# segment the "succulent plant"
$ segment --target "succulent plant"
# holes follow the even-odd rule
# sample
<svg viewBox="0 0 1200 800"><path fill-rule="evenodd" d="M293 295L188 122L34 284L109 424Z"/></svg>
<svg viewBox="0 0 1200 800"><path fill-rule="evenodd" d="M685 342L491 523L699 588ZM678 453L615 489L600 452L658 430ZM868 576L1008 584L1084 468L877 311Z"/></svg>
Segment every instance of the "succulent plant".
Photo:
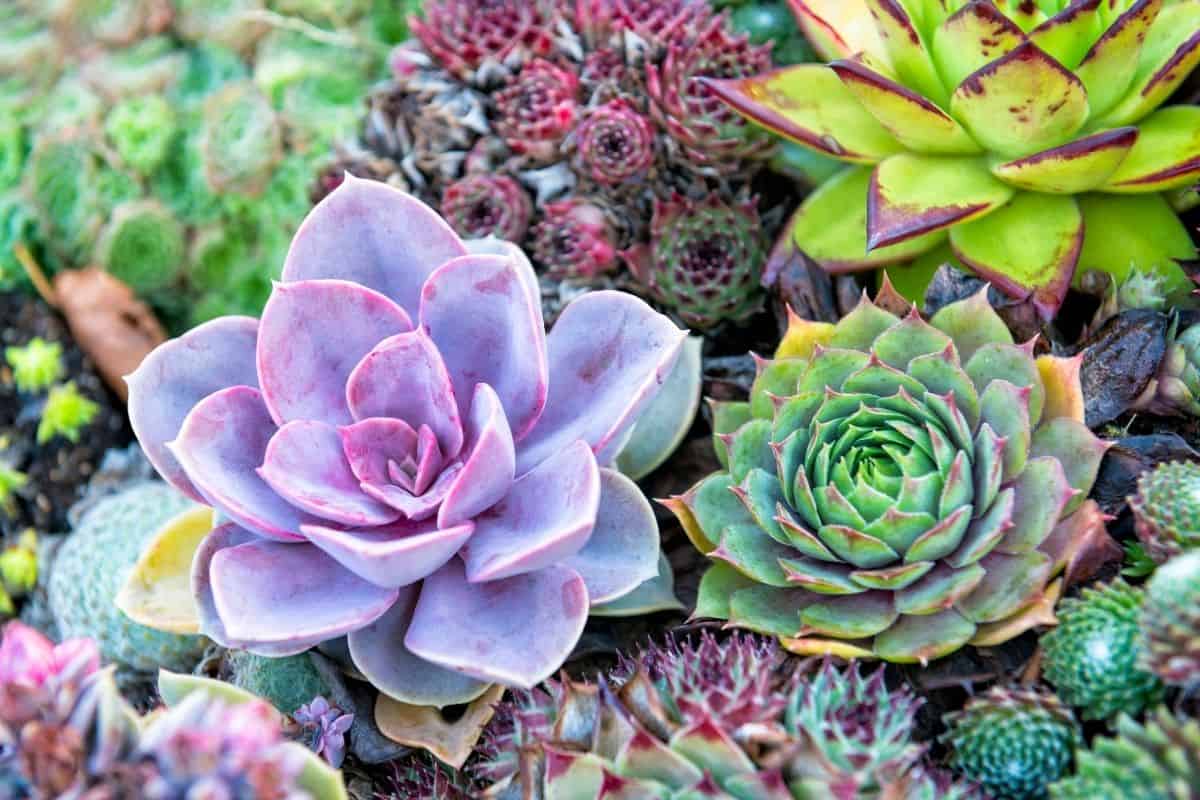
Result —
<svg viewBox="0 0 1200 800"><path fill-rule="evenodd" d="M5 348L5 360L12 370L13 381L19 391L28 393L39 392L49 388L62 377L63 370L61 345L54 342L47 342L39 337L34 337L22 346L10 346Z"/></svg>
<svg viewBox="0 0 1200 800"><path fill-rule="evenodd" d="M37 444L45 444L59 435L71 442L77 442L84 428L93 420L100 409L98 404L81 393L73 382L68 382L50 390L43 407L36 435Z"/></svg>
<svg viewBox="0 0 1200 800"><path fill-rule="evenodd" d="M767 255L760 235L761 223L753 200L727 206L716 192L697 202L677 195L667 202L655 202L650 245L625 254L631 271L659 302L675 311L687 325L703 331L723 321L743 321L761 309L760 274Z"/></svg>
<svg viewBox="0 0 1200 800"><path fill-rule="evenodd" d="M340 709L331 705L323 696L319 696L295 711L293 718L301 725L311 750L321 756L333 767L340 767L345 757L345 738L354 720L354 715L345 713Z"/></svg>
<svg viewBox="0 0 1200 800"><path fill-rule="evenodd" d="M441 213L456 232L465 238L484 238L492 236L512 242L521 242L527 230L532 212L532 203L526 191L512 178L504 175L474 174L465 177L447 187L442 199Z"/></svg>
<svg viewBox="0 0 1200 800"><path fill-rule="evenodd" d="M381 691L400 702L429 706L476 699L492 682L529 687L556 671L581 635L590 606L617 599L658 575L658 530L649 504L633 482L607 467L677 359L685 334L638 299L621 293L591 293L568 306L549 336L545 335L532 268L517 248L494 239L466 245L428 206L384 184L348 177L302 224L261 320L233 317L216 320L156 349L129 380L132 427L159 473L186 494L214 505L228 520L195 544L191 575L200 631L220 644L272 657L300 653L321 642L346 636L354 666ZM396 375L404 375L405 392L396 393Z"/></svg>
<svg viewBox="0 0 1200 800"><path fill-rule="evenodd" d="M1161 310L1167 305L1167 298L1165 292L1165 280L1159 273L1136 270L1132 270L1121 284L1117 293L1118 297L1119 309L1144 309Z"/></svg>
<svg viewBox="0 0 1200 800"><path fill-rule="evenodd" d="M781 636L788 649L923 662L949 654L966 644L997 644L1047 620L1043 608L1053 605L1062 584L1054 578L1081 551L1107 538L1098 506L1085 499L1108 445L1086 429L1077 360L1033 355L1034 342L1018 346L982 292L943 308L927 323L914 310L901 320L866 298L836 325L793 319L773 361L762 361L749 403L714 404L718 455L725 467L668 502L694 544L716 562L701 582L696 614Z"/></svg>
<svg viewBox="0 0 1200 800"><path fill-rule="evenodd" d="M793 4L801 25L829 64L805 64L753 77L704 82L743 114L794 141L852 165L808 197L791 226L797 246L833 273L915 262L913 269L893 269L892 277L907 295L917 298L935 267L951 259L1050 317L1057 311L1078 268L1102 269L1121 279L1133 265L1165 275L1171 293L1181 292L1188 282L1174 260L1193 258L1196 250L1169 202L1169 191L1196 183L1200 109L1188 105L1158 109L1200 60L1200 7L1191 2L1117 0L1113 2L877 0L803 0Z"/></svg>
<svg viewBox="0 0 1200 800"><path fill-rule="evenodd" d="M269 702L284 714L291 714L314 698L329 693L329 688L317 670L308 654L283 657L266 657L243 651L230 651L226 661L230 683Z"/></svg>
<svg viewBox="0 0 1200 800"><path fill-rule="evenodd" d="M1180 553L1200 547L1200 464L1183 461L1162 463L1138 477L1137 493L1128 500L1134 516L1135 529L1145 552L1158 564L1162 564Z"/></svg>
<svg viewBox="0 0 1200 800"><path fill-rule="evenodd" d="M996 687L985 694L969 700L963 710L946 715L947 731L940 739L950 747L949 764L958 772L975 781L999 800L1021 800L1043 797L1047 786L1069 771L1075 750L1083 744L1081 733L1069 709L1054 695L1030 689L1008 689Z"/></svg>
<svg viewBox="0 0 1200 800"><path fill-rule="evenodd" d="M549 682L546 687L500 708L473 772L486 787L481 796L503 800L528 796L539 789L548 797L582 800L613 796L746 798L907 797L970 798L970 788L935 774L923 761L925 747L912 741L911 721L920 701L906 690L888 691L881 669L864 678L855 666L840 670L827 661L811 674L799 675L777 648L752 635L735 635L723 643L706 635L698 642L669 643L666 648L652 647L597 684ZM902 796L888 793L905 786ZM919 793L942 789L943 795Z"/></svg>
<svg viewBox="0 0 1200 800"><path fill-rule="evenodd" d="M1163 693L1162 685L1155 675L1140 668L1142 653L1139 619L1143 600L1143 592L1119 579L1111 583L1083 590L1080 597L1062 600L1057 611L1059 625L1042 638L1044 676L1055 688L1059 697L1068 705L1081 709L1083 719L1108 720L1120 712L1136 716L1146 708L1160 701Z"/></svg>
<svg viewBox="0 0 1200 800"><path fill-rule="evenodd" d="M83 514L71 535L60 546L48 573L47 597L59 631L65 637L94 639L106 660L146 672L164 668L189 672L202 655L207 642L199 636L184 636L152 630L131 621L114 606L114 598L144 546L163 524L194 506L186 497L162 483L137 484L105 499Z"/></svg>
<svg viewBox="0 0 1200 800"><path fill-rule="evenodd" d="M1131 405L1131 409L1166 415L1181 415L1200 416L1200 325L1192 325L1180 331L1178 320L1174 320L1168 330L1166 350L1156 376L1152 378L1143 392Z"/></svg>
<svg viewBox="0 0 1200 800"><path fill-rule="evenodd" d="M1192 798L1200 781L1200 722L1176 716L1161 706L1148 716L1144 724L1124 715L1117 719L1115 736L1096 738L1089 749L1078 750L1075 773L1049 786L1052 800L1090 800L1116 798L1123 800L1161 800L1165 798Z"/></svg>
<svg viewBox="0 0 1200 800"><path fill-rule="evenodd" d="M1200 551L1192 551L1174 558L1158 569L1146 586L1141 618L1142 639L1140 647L1143 668L1147 668L1167 684L1180 687L1189 692L1200 686Z"/></svg>
<svg viewBox="0 0 1200 800"><path fill-rule="evenodd" d="M424 19L412 23L416 39L392 51L393 82L372 92L360 142L319 175L313 192L318 199L337 184L343 171L407 189L431 206L440 207L463 236L489 230L523 247L544 280L545 318L556 318L563 300L589 288L637 285L625 275L609 275L621 265L616 254L649 247L656 203L669 203L676 194L701 201L711 195L722 207L741 210L774 150L774 139L726 109L696 77L749 75L770 65L770 45L751 43L703 0L604 0L512 2L488 0L436 0L425 5ZM765 197L737 227L745 248L763 252L782 214ZM758 296L761 261L738 267L751 278L740 287ZM739 322L758 299L728 308L709 305L707 314L731 310ZM510 208L496 208L504 196Z"/></svg>

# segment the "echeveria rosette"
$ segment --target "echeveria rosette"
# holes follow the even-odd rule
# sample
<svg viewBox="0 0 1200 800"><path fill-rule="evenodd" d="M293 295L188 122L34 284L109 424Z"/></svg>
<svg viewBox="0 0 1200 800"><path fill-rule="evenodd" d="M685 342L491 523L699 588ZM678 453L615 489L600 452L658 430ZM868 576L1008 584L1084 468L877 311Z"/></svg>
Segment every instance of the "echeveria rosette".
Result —
<svg viewBox="0 0 1200 800"><path fill-rule="evenodd" d="M1200 3L1195 0L1019 1L1015 0L795 0L799 22L830 64L804 64L745 79L708 83L743 114L809 148L853 165L808 198L794 221L793 234L798 245L831 272L846 272L908 262L928 253L919 265L934 267L951 257L1017 298L1027 298L1047 318L1056 312L1078 268L1100 268L1122 278L1134 266L1167 275L1172 293L1185 289L1185 277L1173 260L1195 257L1195 249L1165 193L1194 184L1200 172L1200 108L1183 105L1157 110L1200 60ZM899 286L916 295L925 276L923 268L900 278Z"/></svg>
<svg viewBox="0 0 1200 800"><path fill-rule="evenodd" d="M1107 537L1098 505L1085 500L1107 446L1084 425L1078 360L1033 355L1034 342L1017 344L982 292L943 308L927 323L914 311L902 320L866 299L837 325L793 319L774 360L762 361L749 403L714 403L718 455L726 466L669 503L694 543L716 562L702 580L696 614L778 635L795 652L829 652L905 662L937 659L967 644L998 644L1036 625L1053 623L1050 611L1062 587L1055 576L1091 544Z"/></svg>
<svg viewBox="0 0 1200 800"><path fill-rule="evenodd" d="M221 644L267 655L288 655L345 635L355 667L383 692L403 703L441 705L473 699L491 682L529 687L556 671L580 636L590 606L616 599L658 574L658 532L649 505L634 484L607 466L673 366L685 334L635 297L613 292L592 292L569 305L550 334L544 333L535 274L518 249L492 239L466 245L435 212L394 188L348 176L303 222L260 322L243 316L216 319L157 349L130 379L130 416L141 443L161 474L181 490L214 506L228 518L200 544L191 567L202 632Z"/></svg>

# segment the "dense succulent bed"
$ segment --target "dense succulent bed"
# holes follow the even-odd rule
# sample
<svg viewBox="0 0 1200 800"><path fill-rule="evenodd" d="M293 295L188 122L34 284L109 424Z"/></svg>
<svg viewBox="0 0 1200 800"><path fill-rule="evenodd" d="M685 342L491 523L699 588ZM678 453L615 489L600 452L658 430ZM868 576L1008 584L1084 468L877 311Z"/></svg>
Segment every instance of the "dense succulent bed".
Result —
<svg viewBox="0 0 1200 800"><path fill-rule="evenodd" d="M0 57L23 67L11 90L57 87L0 133L0 242L22 242L50 274L99 261L185 330L128 371L128 418L52 308L20 293L0 294L0 584L8 623L0 641L0 797L163 798L922 800L1191 799L1200 788L1200 317L1193 297L1200 120L1187 76L1200 60L1200 0L792 0L788 3L614 0L426 0L407 40L390 53L345 46L395 36L399 4L241 0L221 5L132 0L89 13L56 3L0 34ZM255 80L206 86L203 116L189 99L199 59L212 66L218 46ZM166 220L180 229L179 280L141 282ZM63 74L38 60L82 32L99 44ZM166 163L190 153L189 193L163 193ZM41 167L54 148L83 161L80 175ZM124 240L133 272L112 261L116 229L137 217ZM59 102L91 93L118 100L109 111ZM85 127L50 131L53 109ZM169 113L180 114L179 134L157 136Z"/></svg>

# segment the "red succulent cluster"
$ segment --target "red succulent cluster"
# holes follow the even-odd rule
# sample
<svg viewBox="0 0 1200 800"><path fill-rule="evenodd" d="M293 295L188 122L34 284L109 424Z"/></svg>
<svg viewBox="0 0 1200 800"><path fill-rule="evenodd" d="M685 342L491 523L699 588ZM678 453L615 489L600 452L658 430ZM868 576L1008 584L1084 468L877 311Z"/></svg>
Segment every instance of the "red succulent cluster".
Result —
<svg viewBox="0 0 1200 800"><path fill-rule="evenodd" d="M482 238L493 236L511 241L520 241L527 231L532 211L532 204L528 195L518 182L509 176L489 174L471 174L449 185L443 194L441 212L456 232L465 237Z"/></svg>
<svg viewBox="0 0 1200 800"><path fill-rule="evenodd" d="M485 62L491 60L502 62L513 56L541 56L549 53L553 45L550 22L555 12L555 4L549 0L441 0L424 5L424 18L414 16L410 21L410 30L432 57L457 78L466 80Z"/></svg>
<svg viewBox="0 0 1200 800"><path fill-rule="evenodd" d="M579 169L600 184L615 185L634 179L648 170L654 159L655 137L651 122L629 102L623 99L615 99L589 111L575 133L576 155Z"/></svg>
<svg viewBox="0 0 1200 800"><path fill-rule="evenodd" d="M525 66L496 97L496 106L499 114L496 124L497 131L513 151L537 161L549 161L554 158L562 141L573 128L577 119L579 79L575 73L543 59L537 59Z"/></svg>

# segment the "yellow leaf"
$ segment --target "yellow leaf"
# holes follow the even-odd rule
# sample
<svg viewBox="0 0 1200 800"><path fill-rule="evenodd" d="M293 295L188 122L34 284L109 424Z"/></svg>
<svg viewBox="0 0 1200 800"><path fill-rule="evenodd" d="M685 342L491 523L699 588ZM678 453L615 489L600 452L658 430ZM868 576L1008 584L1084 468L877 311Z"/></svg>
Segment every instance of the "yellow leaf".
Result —
<svg viewBox="0 0 1200 800"><path fill-rule="evenodd" d="M168 521L154 536L134 567L115 600L117 607L135 622L155 629L178 634L199 634L200 622L190 586L191 565L194 553L213 525L213 509L196 506Z"/></svg>

